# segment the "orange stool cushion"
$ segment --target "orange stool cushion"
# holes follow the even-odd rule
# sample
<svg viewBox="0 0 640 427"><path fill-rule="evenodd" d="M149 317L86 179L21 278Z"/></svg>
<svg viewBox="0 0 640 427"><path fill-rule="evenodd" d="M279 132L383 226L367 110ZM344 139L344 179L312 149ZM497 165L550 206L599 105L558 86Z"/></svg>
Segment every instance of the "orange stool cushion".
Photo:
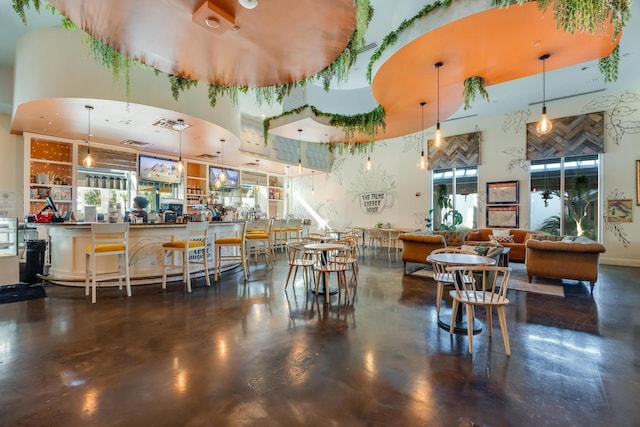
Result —
<svg viewBox="0 0 640 427"><path fill-rule="evenodd" d="M96 253L113 252L119 251L123 251L126 249L124 244L102 244L100 245L96 245L95 250ZM92 250L92 246L90 245L86 247L86 252L91 252Z"/></svg>
<svg viewBox="0 0 640 427"><path fill-rule="evenodd" d="M186 241L172 241L170 242L165 243L161 246L164 248L185 248L186 246ZM198 241L190 241L189 243L189 247L191 248L198 247L205 247L204 242Z"/></svg>
<svg viewBox="0 0 640 427"><path fill-rule="evenodd" d="M269 235L265 233L255 233L251 234L246 235L246 239L252 240L253 239L268 239L269 237Z"/></svg>
<svg viewBox="0 0 640 427"><path fill-rule="evenodd" d="M242 239L238 237L227 237L223 238L220 238L215 240L215 244L240 244L242 243Z"/></svg>

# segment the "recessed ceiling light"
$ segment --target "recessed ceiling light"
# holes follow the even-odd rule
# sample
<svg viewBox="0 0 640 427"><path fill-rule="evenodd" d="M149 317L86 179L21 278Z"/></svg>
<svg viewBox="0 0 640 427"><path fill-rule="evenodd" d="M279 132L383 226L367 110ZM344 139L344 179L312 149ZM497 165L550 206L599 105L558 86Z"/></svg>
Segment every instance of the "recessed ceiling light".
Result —
<svg viewBox="0 0 640 427"><path fill-rule="evenodd" d="M209 27L215 29L219 28L220 26L220 22L218 18L212 16L205 18L205 24Z"/></svg>

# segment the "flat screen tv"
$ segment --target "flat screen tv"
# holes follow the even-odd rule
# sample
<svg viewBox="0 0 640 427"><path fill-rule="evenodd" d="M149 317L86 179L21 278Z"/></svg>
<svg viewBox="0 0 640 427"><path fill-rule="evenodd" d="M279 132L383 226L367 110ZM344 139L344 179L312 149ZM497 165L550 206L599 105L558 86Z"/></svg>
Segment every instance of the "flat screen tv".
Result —
<svg viewBox="0 0 640 427"><path fill-rule="evenodd" d="M223 169L226 176L226 179L224 183L223 188L237 188L239 183L239 171L237 170L216 167L214 166L210 166L209 171L209 180L210 188L214 189L214 185L217 180L220 174Z"/></svg>
<svg viewBox="0 0 640 427"><path fill-rule="evenodd" d="M139 179L141 180L166 183L180 183L181 178L178 172L178 161L167 159L144 155L139 155L139 163L138 167Z"/></svg>

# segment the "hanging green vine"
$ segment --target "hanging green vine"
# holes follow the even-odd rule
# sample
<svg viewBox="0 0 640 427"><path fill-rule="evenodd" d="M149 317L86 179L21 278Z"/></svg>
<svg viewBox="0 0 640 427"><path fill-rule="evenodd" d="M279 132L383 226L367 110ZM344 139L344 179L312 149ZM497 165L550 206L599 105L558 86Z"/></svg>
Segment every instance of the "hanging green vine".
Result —
<svg viewBox="0 0 640 427"><path fill-rule="evenodd" d="M348 154L352 155L359 154L364 154L369 153L373 151L375 145L375 141L368 142L348 143L324 143L320 144L327 148L330 153L334 153L339 155Z"/></svg>
<svg viewBox="0 0 640 427"><path fill-rule="evenodd" d="M176 101L180 100L179 99L180 92L184 92L192 87L197 87L198 82L184 77L170 74L168 75L171 88L172 97Z"/></svg>
<svg viewBox="0 0 640 427"><path fill-rule="evenodd" d="M581 32L595 34L602 31L606 23L610 22L613 27L613 40L620 33L630 18L630 0L554 0L535 0L540 10L546 11L549 5L553 3L553 15L558 27L571 34ZM499 7L507 7L513 4L521 5L531 0L493 0L493 5Z"/></svg>
<svg viewBox="0 0 640 427"><path fill-rule="evenodd" d="M380 105L370 112L351 115L345 115L322 112L313 106L305 105L285 112L280 115L264 119L263 124L263 133L265 146L268 144L268 135L271 121L285 117L295 115L300 113L309 107L316 116L329 118L329 125L335 127L342 128L345 135L345 141L353 140L355 133L370 135L372 139L380 130L384 131L386 128L384 108Z"/></svg>
<svg viewBox="0 0 640 427"><path fill-rule="evenodd" d="M464 95L464 109L467 110L470 106L471 102L475 99L478 94L482 96L485 100L489 101L489 95L485 88L484 83L484 79L479 76L474 76L467 78L464 82L463 97Z"/></svg>
<svg viewBox="0 0 640 427"><path fill-rule="evenodd" d="M13 10L17 13L24 25L28 24L27 23L26 14L26 9L30 8L30 5L33 5L35 10L38 12L40 11L40 0L12 0L12 6Z"/></svg>
<svg viewBox="0 0 640 427"><path fill-rule="evenodd" d="M413 25L417 20L442 7L446 8L451 4L453 0L444 0L442 1L437 1L431 4L428 4L419 11L416 15L411 18L404 20L397 29L388 34L383 39L379 47L375 50L370 59L367 70L367 79L371 84L372 74L372 68L374 63L381 57L383 52L389 47L396 43L397 40L400 33L413 26Z"/></svg>
<svg viewBox="0 0 640 427"><path fill-rule="evenodd" d="M118 51L105 44L84 32L84 41L94 59L100 63L106 69L111 70L114 81L117 81L121 75L124 77L125 85L125 97L128 102L130 94L130 75L131 69L137 62L122 54Z"/></svg>
<svg viewBox="0 0 640 427"><path fill-rule="evenodd" d="M618 69L620 57L619 53L619 49L620 45L618 44L609 56L600 59L598 63L598 67L600 71L604 78L604 82L616 82L618 75Z"/></svg>

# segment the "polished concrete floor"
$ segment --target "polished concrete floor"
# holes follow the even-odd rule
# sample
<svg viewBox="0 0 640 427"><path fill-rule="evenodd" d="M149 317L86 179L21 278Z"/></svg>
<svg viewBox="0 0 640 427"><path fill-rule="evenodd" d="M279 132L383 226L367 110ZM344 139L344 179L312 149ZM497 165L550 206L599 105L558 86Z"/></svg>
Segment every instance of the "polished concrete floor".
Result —
<svg viewBox="0 0 640 427"><path fill-rule="evenodd" d="M403 275L399 252L367 250L360 260L359 285L352 307L334 297L328 307L305 292L301 279L285 293L286 263L281 255L273 270L252 263L250 280L245 286L238 271L225 274L220 284L207 288L200 279L189 296L177 282L163 293L159 284L134 288L131 299L115 288L100 289L94 306L81 289L46 285L48 298L0 305L0 426L550 426L640 426L640 269L603 266L592 297L586 284L566 285L564 298L508 291L512 304L506 309L512 356L506 357L497 320L492 338L484 331L474 337L474 355L468 355L467 336L453 336L438 327L435 316L435 284L428 278Z"/></svg>

